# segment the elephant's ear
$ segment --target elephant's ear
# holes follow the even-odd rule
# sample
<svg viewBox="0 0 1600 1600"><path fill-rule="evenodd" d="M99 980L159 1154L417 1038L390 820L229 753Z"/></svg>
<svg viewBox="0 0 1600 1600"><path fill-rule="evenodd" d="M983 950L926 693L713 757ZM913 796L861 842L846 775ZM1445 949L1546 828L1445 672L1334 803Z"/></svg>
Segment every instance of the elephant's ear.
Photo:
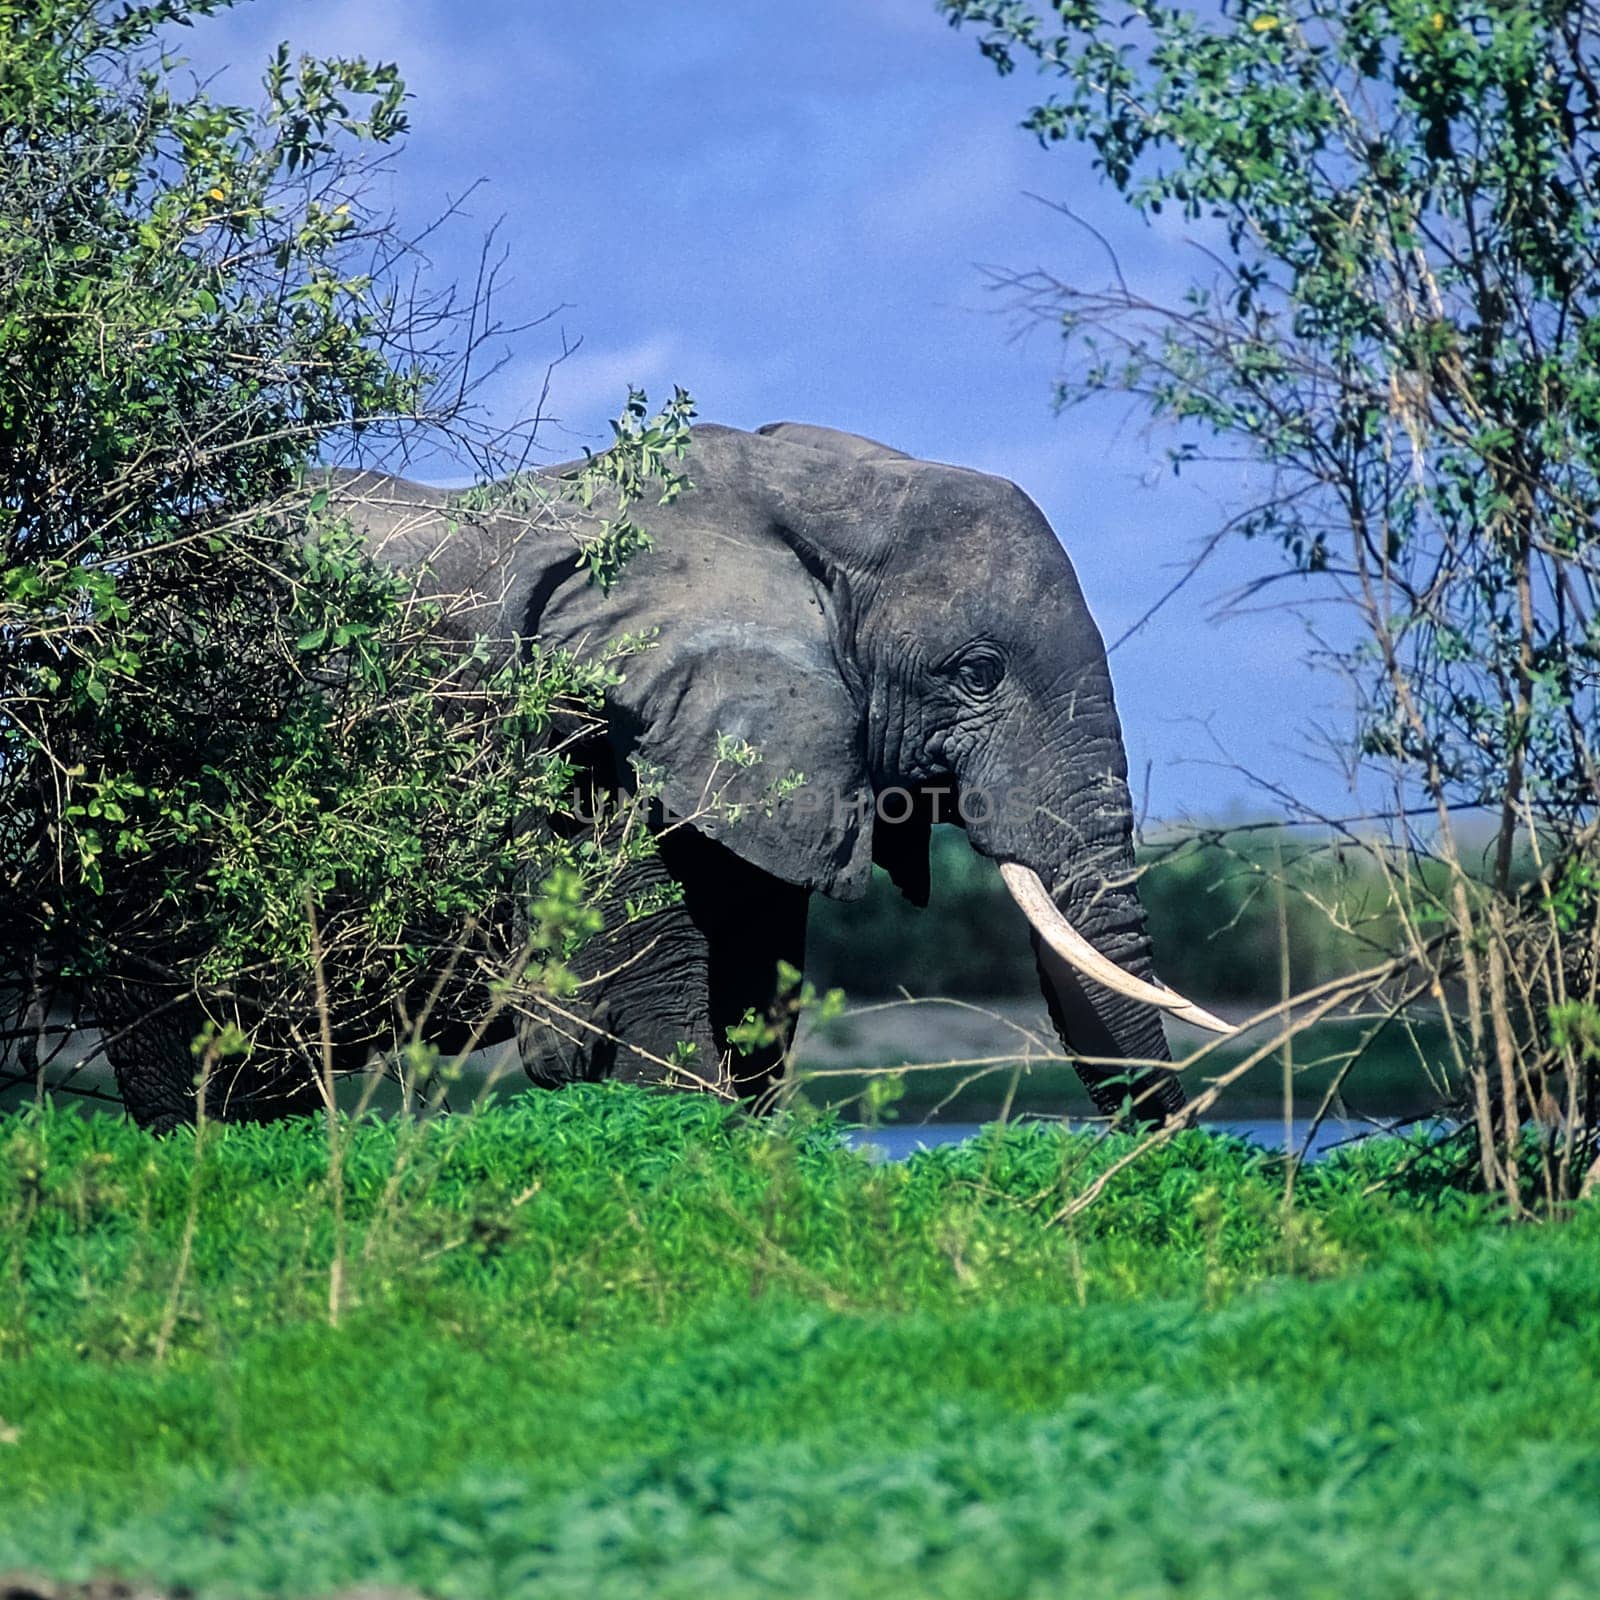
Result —
<svg viewBox="0 0 1600 1600"><path fill-rule="evenodd" d="M607 695L613 741L622 759L659 780L665 807L753 864L788 882L848 899L863 893L871 870L874 797L866 765L862 689L850 667L849 575L824 554L827 533L814 524L843 495L838 464L813 449L701 424L685 464L692 487L667 506L636 508L633 514L650 529L654 547L634 557L608 596L577 578L548 597L530 627L549 642L579 646L653 631L653 642L620 663L622 679Z"/></svg>

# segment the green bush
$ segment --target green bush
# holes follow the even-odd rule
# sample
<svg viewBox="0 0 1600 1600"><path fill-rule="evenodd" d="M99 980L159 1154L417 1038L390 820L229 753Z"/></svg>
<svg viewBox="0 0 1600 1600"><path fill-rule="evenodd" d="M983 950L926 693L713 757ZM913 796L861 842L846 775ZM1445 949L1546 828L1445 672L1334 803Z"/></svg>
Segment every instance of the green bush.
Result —
<svg viewBox="0 0 1600 1600"><path fill-rule="evenodd" d="M320 1006L355 1054L404 1042L425 1010L475 1022L508 997L508 986L562 990L565 956L598 922L593 906L619 858L570 820L568 744L599 704L613 661L602 640L592 661L463 634L442 603L418 602L419 576L377 569L334 514L314 462L425 442L497 458L464 407L483 311L406 298L380 266L405 252L363 204L364 159L405 132L404 88L394 66L275 54L257 108L222 103L184 77L169 32L224 9L232 0L44 0L0 9L0 692L0 1026L13 1025L31 1076L37 1027L52 1006L86 1010L114 1037L153 1018L159 1054L186 1085L189 1042L209 1016L216 1059L254 1047L253 1067L316 1062ZM569 486L588 514L577 544L606 582L638 541L626 505L682 452L689 404L680 394L654 426L632 396L612 450ZM473 506L492 513L516 485L481 491Z"/></svg>

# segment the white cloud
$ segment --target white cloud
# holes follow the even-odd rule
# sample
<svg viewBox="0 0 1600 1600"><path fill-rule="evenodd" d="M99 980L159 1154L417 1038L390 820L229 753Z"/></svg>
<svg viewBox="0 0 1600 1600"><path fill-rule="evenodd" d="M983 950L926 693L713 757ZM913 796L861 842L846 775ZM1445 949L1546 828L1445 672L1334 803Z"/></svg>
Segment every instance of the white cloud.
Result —
<svg viewBox="0 0 1600 1600"><path fill-rule="evenodd" d="M512 95L528 84L557 73L571 74L571 65L538 48L530 37L518 37L513 46L506 38L503 23L494 30L462 26L462 7L447 0L264 0L242 7L175 36L176 47L204 76L221 69L230 93L245 94L257 81L267 59L280 41L288 40L292 54L363 56L370 61L397 62L410 93L437 118L447 116L447 108L463 107L469 120L486 98Z"/></svg>

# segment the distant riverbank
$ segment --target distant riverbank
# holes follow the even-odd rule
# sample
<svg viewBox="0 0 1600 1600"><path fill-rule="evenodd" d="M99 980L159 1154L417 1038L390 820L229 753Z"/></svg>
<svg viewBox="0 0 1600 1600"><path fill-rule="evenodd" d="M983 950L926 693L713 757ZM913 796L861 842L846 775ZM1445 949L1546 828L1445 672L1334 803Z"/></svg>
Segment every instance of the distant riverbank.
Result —
<svg viewBox="0 0 1600 1600"><path fill-rule="evenodd" d="M1006 996L982 1001L874 1001L851 1006L844 1016L823 1024L803 1021L796 1037L795 1067L813 1101L842 1105L863 1095L872 1076L894 1067L899 1120L987 1121L1008 1103L1016 1111L1087 1117L1094 1110L1054 1034L1042 1000ZM1442 1044L1428 1020L1389 1026L1351 1065L1351 1055L1374 1026L1374 1019L1349 1018L1318 1024L1293 1040L1294 1115L1315 1116L1336 1077L1345 1076L1331 1111L1387 1119L1432 1115L1444 1110ZM1283 1062L1276 1050L1224 1092L1211 1116L1218 1121L1283 1118ZM1271 1023L1221 1043L1187 1074L1192 1093L1272 1039ZM1210 1037L1181 1023L1168 1023L1173 1054L1180 1059L1200 1048ZM1241 1024L1263 1007L1224 1000L1213 1007L1225 1020Z"/></svg>
<svg viewBox="0 0 1600 1600"><path fill-rule="evenodd" d="M804 1018L797 1032L793 1059L796 1076L810 1101L858 1116L870 1082L889 1073L895 1120L906 1123L927 1121L990 1122L1008 1106L1013 1113L1089 1118L1095 1112L1052 1030L1042 999L1005 996L984 1000L877 1000L853 1004L842 1017L818 1024ZM1408 1034L1397 1024L1349 1071L1334 1114L1387 1119L1434 1115L1446 1107L1434 1084L1442 1079L1442 1050L1424 1022ZM1294 1115L1308 1119L1319 1111L1328 1088L1371 1022L1348 1019L1321 1024L1295 1040ZM1208 1119L1219 1122L1282 1119L1282 1061L1275 1052L1225 1093ZM88 1029L69 1038L51 1066L52 1081L82 1058L90 1062L71 1082L91 1093L77 1102L85 1108L115 1111L114 1081L97 1049L99 1036ZM451 1103L469 1105L488 1083L503 1097L526 1085L514 1049L500 1047L472 1058ZM1264 1027L1225 1042L1187 1074L1192 1093L1272 1036ZM1180 1023L1168 1023L1173 1052L1180 1058L1199 1048L1210 1037ZM0 1093L0 1112L33 1099L34 1085L19 1081ZM1229 1022L1244 1022L1257 1007L1223 1000L1212 1007ZM1432 1057L1433 1082L1419 1064L1413 1036ZM344 1089L352 1100L360 1091L353 1080Z"/></svg>

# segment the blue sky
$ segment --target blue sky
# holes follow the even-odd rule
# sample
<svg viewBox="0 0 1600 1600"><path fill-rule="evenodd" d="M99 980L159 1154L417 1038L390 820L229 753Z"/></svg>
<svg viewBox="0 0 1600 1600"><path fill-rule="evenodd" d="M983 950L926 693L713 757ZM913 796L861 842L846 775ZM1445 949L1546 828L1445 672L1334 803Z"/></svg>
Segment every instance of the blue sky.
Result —
<svg viewBox="0 0 1600 1600"><path fill-rule="evenodd" d="M671 0L652 6L542 0L255 0L179 38L191 62L243 98L273 45L398 61L413 93L410 141L377 190L405 227L424 224L481 178L462 218L430 242L430 272L439 283L470 276L484 230L497 221L511 260L501 314L514 321L556 313L518 341L485 398L507 421L530 408L563 333L582 346L554 375L546 444L554 460L603 441L630 382L662 398L676 382L691 390L705 418L744 427L789 418L860 431L914 453L1008 475L1040 502L1072 556L1103 632L1112 639L1142 615L1250 486L1239 469L1174 481L1164 465L1164 445L1122 401L1057 417L1049 404L1058 351L1046 328L1023 336L985 280L983 267L1037 268L1097 286L1109 277L1102 246L1040 199L1065 202L1110 237L1134 286L1170 298L1205 264L1179 222L1153 230L1125 214L1075 149L1042 150L1016 124L1044 85L1028 71L1004 80L923 0ZM1239 548L1205 570L1111 661L1137 790L1147 783L1152 818L1270 810L1240 767L1324 809L1348 810L1342 779L1320 758L1315 726L1340 720L1338 686L1304 668L1306 626L1281 610L1216 621L1218 605L1245 580L1273 568L1272 552Z"/></svg>

